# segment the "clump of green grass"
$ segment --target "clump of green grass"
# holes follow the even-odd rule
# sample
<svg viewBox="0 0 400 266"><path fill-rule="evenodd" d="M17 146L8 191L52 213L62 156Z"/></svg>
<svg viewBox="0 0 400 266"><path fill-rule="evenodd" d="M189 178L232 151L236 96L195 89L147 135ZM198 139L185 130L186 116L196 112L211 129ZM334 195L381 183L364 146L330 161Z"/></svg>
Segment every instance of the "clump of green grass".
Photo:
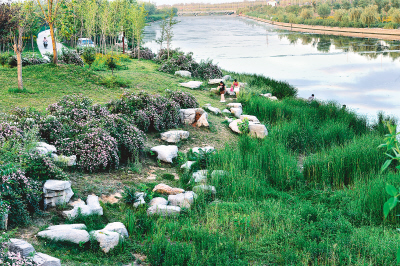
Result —
<svg viewBox="0 0 400 266"><path fill-rule="evenodd" d="M103 85L109 88L119 88L121 87L126 88L130 87L130 83L127 79L117 76L112 75L110 76L104 76L99 82L99 84Z"/></svg>
<svg viewBox="0 0 400 266"><path fill-rule="evenodd" d="M306 180L313 183L325 186L331 186L334 188L341 188L353 183L357 175L362 174L366 176L370 173L377 172L386 160L384 153L377 148L383 141L382 136L370 134L355 139L347 145L343 147L338 146L318 153L306 158L304 165L304 169L303 174Z"/></svg>
<svg viewBox="0 0 400 266"><path fill-rule="evenodd" d="M22 89L22 90L18 88L9 88L8 91L9 93L18 94L22 94L22 93L30 94L33 92L31 92L25 88Z"/></svg>

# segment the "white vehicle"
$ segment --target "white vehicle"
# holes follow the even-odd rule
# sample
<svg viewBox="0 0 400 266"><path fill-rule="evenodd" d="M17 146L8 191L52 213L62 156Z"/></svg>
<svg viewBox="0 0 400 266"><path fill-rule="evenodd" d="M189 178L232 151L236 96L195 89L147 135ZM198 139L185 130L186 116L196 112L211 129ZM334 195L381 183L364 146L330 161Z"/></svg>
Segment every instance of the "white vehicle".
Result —
<svg viewBox="0 0 400 266"><path fill-rule="evenodd" d="M87 38L79 38L77 44L78 47L95 47L95 45L91 39Z"/></svg>

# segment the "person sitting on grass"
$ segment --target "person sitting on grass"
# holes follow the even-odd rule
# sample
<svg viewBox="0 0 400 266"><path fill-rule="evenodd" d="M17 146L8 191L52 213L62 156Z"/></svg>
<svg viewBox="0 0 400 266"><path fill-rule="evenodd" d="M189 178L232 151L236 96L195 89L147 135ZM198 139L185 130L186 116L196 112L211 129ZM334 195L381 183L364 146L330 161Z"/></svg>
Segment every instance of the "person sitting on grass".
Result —
<svg viewBox="0 0 400 266"><path fill-rule="evenodd" d="M239 93L240 87L240 85L238 81L236 80L238 79L234 79L234 81L232 85L232 86L234 89L235 95L236 93L236 98L237 98Z"/></svg>
<svg viewBox="0 0 400 266"><path fill-rule="evenodd" d="M221 101L219 102L225 102L225 98L224 96L226 91L225 89L225 85L223 81L222 81L218 84L220 85L216 88L219 90L221 97Z"/></svg>

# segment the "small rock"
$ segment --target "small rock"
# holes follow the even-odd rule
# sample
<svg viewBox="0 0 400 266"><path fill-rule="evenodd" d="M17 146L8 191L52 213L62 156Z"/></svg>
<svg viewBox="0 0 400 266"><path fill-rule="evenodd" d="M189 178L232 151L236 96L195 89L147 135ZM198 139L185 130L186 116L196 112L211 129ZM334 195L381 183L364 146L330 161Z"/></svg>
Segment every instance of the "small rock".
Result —
<svg viewBox="0 0 400 266"><path fill-rule="evenodd" d="M165 184L161 183L161 184L156 185L153 190L153 192L157 192L163 194L174 195L185 192L184 191L184 190L180 188L173 188Z"/></svg>
<svg viewBox="0 0 400 266"><path fill-rule="evenodd" d="M178 194L176 195L170 195L168 196L168 200L172 206L178 206L182 208L190 208L191 204L193 203L195 198L197 198L197 195L192 191L186 191L188 192Z"/></svg>
<svg viewBox="0 0 400 266"><path fill-rule="evenodd" d="M209 124L207 118L208 118L208 114L207 113L203 113L197 121L196 126L199 127L209 127Z"/></svg>
<svg viewBox="0 0 400 266"><path fill-rule="evenodd" d="M198 171L193 173L192 177L193 177L195 183L204 182L208 181L207 180L207 176L208 172L207 170L200 170Z"/></svg>
<svg viewBox="0 0 400 266"><path fill-rule="evenodd" d="M180 169L185 169L190 170L192 165L197 161L188 161L180 167L182 168Z"/></svg>
<svg viewBox="0 0 400 266"><path fill-rule="evenodd" d="M189 79L192 75L191 72L182 70L178 71L177 72L176 70L175 75L178 75L184 77L189 77Z"/></svg>
<svg viewBox="0 0 400 266"><path fill-rule="evenodd" d="M60 259L53 257L43 253L38 252L34 254L33 260L37 266L61 266L61 264Z"/></svg>
<svg viewBox="0 0 400 266"><path fill-rule="evenodd" d="M84 215L89 215L94 214L103 215L103 210L101 206L100 207L99 199L97 196L93 195L89 195L87 199L87 205L85 205L83 201L76 204L75 204L73 209L68 211L63 211L64 215L70 218L75 218L78 214L78 210L80 209L81 214Z"/></svg>
<svg viewBox="0 0 400 266"><path fill-rule="evenodd" d="M222 81L223 83L224 79L222 78L218 78L216 79L209 79L208 84L211 85L218 84Z"/></svg>
<svg viewBox="0 0 400 266"><path fill-rule="evenodd" d="M113 222L113 223L106 224L108 225L102 230L105 230L119 233L121 236L125 237L129 237L128 232L124 224L120 222Z"/></svg>
<svg viewBox="0 0 400 266"><path fill-rule="evenodd" d="M163 145L159 145L161 146L158 146L151 148L151 152L152 151L157 153L157 159L168 163L172 163L172 160L178 156L178 147L174 145L169 146Z"/></svg>
<svg viewBox="0 0 400 266"><path fill-rule="evenodd" d="M181 208L177 206L156 205L155 205L153 206L152 206L147 210L147 214L150 215L159 214L157 215L166 216L174 216L179 215Z"/></svg>
<svg viewBox="0 0 400 266"><path fill-rule="evenodd" d="M193 153L197 153L200 154L200 149L203 152L207 153L213 151L215 151L215 148L211 146L207 146L205 147L194 147L192 150Z"/></svg>
<svg viewBox="0 0 400 266"><path fill-rule="evenodd" d="M272 94L271 93L267 93L265 94L260 94L260 96L268 98L272 96Z"/></svg>
<svg viewBox="0 0 400 266"><path fill-rule="evenodd" d="M102 230L97 230L93 232L92 233L95 238L99 243L100 247L104 253L107 253L116 246L118 245L120 238L121 237L119 233L110 231L104 229Z"/></svg>
<svg viewBox="0 0 400 266"><path fill-rule="evenodd" d="M49 153L56 153L57 151L56 147L54 145L50 145L44 142L38 142L37 145L37 147L40 147L46 149L47 152L44 154Z"/></svg>
<svg viewBox="0 0 400 266"><path fill-rule="evenodd" d="M119 201L122 197L123 196L119 193L114 193L116 194L108 195L110 196L104 195L102 193L101 197L101 201L105 203L109 203L114 204L119 202Z"/></svg>
<svg viewBox="0 0 400 266"><path fill-rule="evenodd" d="M139 198L133 205L135 208L139 207L141 205L145 205L146 203L143 197Z"/></svg>
<svg viewBox="0 0 400 266"><path fill-rule="evenodd" d="M150 206L161 205L168 205L168 200L165 199L161 197L155 197L157 198L153 198L150 202L149 204Z"/></svg>
<svg viewBox="0 0 400 266"><path fill-rule="evenodd" d="M208 185L202 184L204 185L198 185L193 187L193 191L197 193L211 192L214 196L216 194L216 190L214 186Z"/></svg>
<svg viewBox="0 0 400 266"><path fill-rule="evenodd" d="M161 139L170 143L176 143L183 139L187 139L189 137L189 133L188 131L178 130L172 130L174 131L170 131L161 133Z"/></svg>
<svg viewBox="0 0 400 266"><path fill-rule="evenodd" d="M224 113L230 114L231 112L227 109L225 109L221 112Z"/></svg>
<svg viewBox="0 0 400 266"><path fill-rule="evenodd" d="M240 118L240 117L242 113L242 108L234 108L234 107L230 109L231 112L235 117Z"/></svg>
<svg viewBox="0 0 400 266"><path fill-rule="evenodd" d="M66 203L68 203L71 198L74 194L72 191L71 186L71 182L69 181L55 180L47 180L44 185L43 189L44 195L44 202L45 208L52 206L60 205Z"/></svg>
<svg viewBox="0 0 400 266"><path fill-rule="evenodd" d="M77 159L76 155L69 156L59 155L53 153L51 156L53 159L53 161L62 163L63 164L68 166L72 166L76 165L76 159Z"/></svg>
<svg viewBox="0 0 400 266"><path fill-rule="evenodd" d="M225 75L225 77L224 75L222 79L225 81L231 80L232 79L230 75Z"/></svg>
<svg viewBox="0 0 400 266"><path fill-rule="evenodd" d="M239 123L243 122L239 119L235 120L234 119L231 123L230 121L229 127L231 130L239 134L241 134L241 131L239 130L238 123Z"/></svg>
<svg viewBox="0 0 400 266"><path fill-rule="evenodd" d="M242 108L242 104L240 103L230 103L226 105L228 106L226 107L233 108Z"/></svg>
<svg viewBox="0 0 400 266"><path fill-rule="evenodd" d="M268 98L273 101L277 101L279 99L275 96L272 96Z"/></svg>
<svg viewBox="0 0 400 266"><path fill-rule="evenodd" d="M179 83L181 86L186 87L191 89L195 89L200 88L203 83L204 82L196 81L188 81L190 82L183 83Z"/></svg>
<svg viewBox="0 0 400 266"><path fill-rule="evenodd" d="M208 110L216 115L221 114L221 112L219 108L214 107L210 106L206 106L206 110L207 108Z"/></svg>

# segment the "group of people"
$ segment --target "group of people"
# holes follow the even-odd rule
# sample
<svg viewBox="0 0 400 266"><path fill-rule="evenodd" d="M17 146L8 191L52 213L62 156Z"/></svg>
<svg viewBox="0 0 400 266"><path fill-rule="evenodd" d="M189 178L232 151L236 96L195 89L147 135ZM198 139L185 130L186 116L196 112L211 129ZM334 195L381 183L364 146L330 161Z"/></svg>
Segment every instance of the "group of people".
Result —
<svg viewBox="0 0 400 266"><path fill-rule="evenodd" d="M221 96L221 101L219 102L225 102L225 93L227 92L226 90L226 86L223 81L220 81L219 86L216 88L218 89ZM230 89L230 91L235 93L237 98L239 93L240 87L240 85L236 78L234 81Z"/></svg>

